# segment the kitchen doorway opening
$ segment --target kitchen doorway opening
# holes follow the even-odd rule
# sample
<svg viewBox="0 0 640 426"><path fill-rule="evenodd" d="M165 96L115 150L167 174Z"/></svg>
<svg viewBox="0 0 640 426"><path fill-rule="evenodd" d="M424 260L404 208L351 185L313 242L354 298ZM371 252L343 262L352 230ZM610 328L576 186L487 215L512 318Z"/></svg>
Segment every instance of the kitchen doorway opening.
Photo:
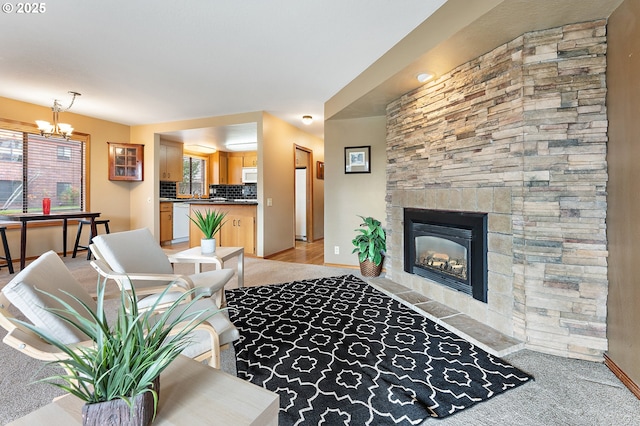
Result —
<svg viewBox="0 0 640 426"><path fill-rule="evenodd" d="M294 156L295 154L294 181L294 194L295 240L302 241L313 241L313 189L312 184L313 178L312 159L313 155L311 150L295 144Z"/></svg>

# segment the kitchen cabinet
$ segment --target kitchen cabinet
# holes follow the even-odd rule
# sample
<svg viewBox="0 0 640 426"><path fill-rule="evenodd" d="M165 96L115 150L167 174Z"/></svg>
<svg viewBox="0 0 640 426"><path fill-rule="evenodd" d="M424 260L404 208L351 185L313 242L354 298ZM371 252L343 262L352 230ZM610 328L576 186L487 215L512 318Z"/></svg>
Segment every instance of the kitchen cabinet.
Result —
<svg viewBox="0 0 640 426"><path fill-rule="evenodd" d="M109 162L109 180L116 181L143 181L143 159L144 145L108 142Z"/></svg>
<svg viewBox="0 0 640 426"><path fill-rule="evenodd" d="M159 167L160 175L160 181L181 182L183 179L183 148L182 143L161 140L160 145L160 163Z"/></svg>
<svg viewBox="0 0 640 426"><path fill-rule="evenodd" d="M228 161L227 152L218 151L215 153L210 155L209 160L210 166L211 178L210 182L213 184L228 184Z"/></svg>
<svg viewBox="0 0 640 426"><path fill-rule="evenodd" d="M243 167L257 167L257 152L247 152L243 157Z"/></svg>
<svg viewBox="0 0 640 426"><path fill-rule="evenodd" d="M230 155L228 158L228 184L242 184L242 176L243 158L242 156Z"/></svg>
<svg viewBox="0 0 640 426"><path fill-rule="evenodd" d="M242 207L234 208L226 215L226 222L221 231L221 240L220 245L223 247L227 246L234 247L245 247L245 253L255 254L255 215L248 211L251 207L246 206Z"/></svg>
<svg viewBox="0 0 640 426"><path fill-rule="evenodd" d="M173 239L173 203L169 202L160 202L160 243L169 242Z"/></svg>
<svg viewBox="0 0 640 426"><path fill-rule="evenodd" d="M257 167L257 151L249 151L247 152L238 152L228 153L228 184L242 184L242 167Z"/></svg>
<svg viewBox="0 0 640 426"><path fill-rule="evenodd" d="M256 205L250 205L218 204L214 205L204 204L191 204L191 215L196 209L204 213L210 209L227 213L225 223L219 233L215 235L216 241L216 245L222 247L243 247L245 254L256 254ZM195 247L200 245L200 241L202 234L195 224L190 223L190 247Z"/></svg>

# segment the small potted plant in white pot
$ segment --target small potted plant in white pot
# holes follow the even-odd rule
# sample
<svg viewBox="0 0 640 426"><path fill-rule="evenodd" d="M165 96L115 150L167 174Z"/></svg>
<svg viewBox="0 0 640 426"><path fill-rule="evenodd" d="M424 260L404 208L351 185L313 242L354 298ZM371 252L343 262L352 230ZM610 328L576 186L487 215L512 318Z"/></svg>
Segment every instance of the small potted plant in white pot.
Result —
<svg viewBox="0 0 640 426"><path fill-rule="evenodd" d="M360 265L360 269L363 276L379 276L381 272L384 258L384 253L386 250L386 237L385 232L381 225L381 222L371 217L366 217L360 216L363 221L358 229L354 230L359 234L351 241L355 247L352 252L358 254Z"/></svg>
<svg viewBox="0 0 640 426"><path fill-rule="evenodd" d="M190 220L200 229L203 234L203 238L201 240L201 252L204 254L210 254L215 252L216 242L214 236L221 228L225 224L224 220L226 216L227 212L219 212L215 210L207 210L204 214L197 209L194 213L195 218L190 216Z"/></svg>

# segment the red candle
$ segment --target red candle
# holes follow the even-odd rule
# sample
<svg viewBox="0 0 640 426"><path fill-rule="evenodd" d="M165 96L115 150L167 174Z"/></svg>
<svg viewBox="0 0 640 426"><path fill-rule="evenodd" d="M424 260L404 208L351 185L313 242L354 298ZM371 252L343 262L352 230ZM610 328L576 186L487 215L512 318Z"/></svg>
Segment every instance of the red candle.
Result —
<svg viewBox="0 0 640 426"><path fill-rule="evenodd" d="M50 214L51 199L49 198L43 198L42 203L42 208L43 214L47 215Z"/></svg>

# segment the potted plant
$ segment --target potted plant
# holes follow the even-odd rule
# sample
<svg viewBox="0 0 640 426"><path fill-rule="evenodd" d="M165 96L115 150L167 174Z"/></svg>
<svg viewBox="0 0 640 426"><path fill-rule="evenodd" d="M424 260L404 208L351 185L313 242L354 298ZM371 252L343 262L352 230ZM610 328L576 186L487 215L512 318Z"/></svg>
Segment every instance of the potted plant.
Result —
<svg viewBox="0 0 640 426"><path fill-rule="evenodd" d="M85 309L75 309L63 299L52 294L44 293L62 304L63 309L47 309L52 313L89 337L92 343L72 348L54 337L50 333L24 321L15 320L31 330L44 340L62 351L68 357L49 362L64 369L65 373L41 379L74 395L85 402L82 412L83 425L119 424L124 425L147 426L155 417L159 395L159 375L181 352L190 342L189 333L219 310L194 310L189 308L202 296L195 296L189 291L183 293L164 312L155 311L155 304L143 312L138 312L134 287L130 291L122 290L117 316L110 326L103 311L106 279L98 281L97 308L95 312L74 295L66 294ZM168 285L163 294L172 288Z"/></svg>
<svg viewBox="0 0 640 426"><path fill-rule="evenodd" d="M384 258L384 253L386 250L386 237L384 229L381 226L381 222L371 217L359 216L363 221L358 229L354 230L359 234L351 241L355 247L351 253L358 253L361 272L363 276L376 276L380 275Z"/></svg>
<svg viewBox="0 0 640 426"><path fill-rule="evenodd" d="M219 212L215 210L208 210L203 214L200 210L195 210L194 214L195 218L190 216L190 220L200 229L204 236L201 240L201 252L204 254L214 253L215 251L216 244L214 236L221 228L225 224L224 220L226 216L227 212Z"/></svg>

